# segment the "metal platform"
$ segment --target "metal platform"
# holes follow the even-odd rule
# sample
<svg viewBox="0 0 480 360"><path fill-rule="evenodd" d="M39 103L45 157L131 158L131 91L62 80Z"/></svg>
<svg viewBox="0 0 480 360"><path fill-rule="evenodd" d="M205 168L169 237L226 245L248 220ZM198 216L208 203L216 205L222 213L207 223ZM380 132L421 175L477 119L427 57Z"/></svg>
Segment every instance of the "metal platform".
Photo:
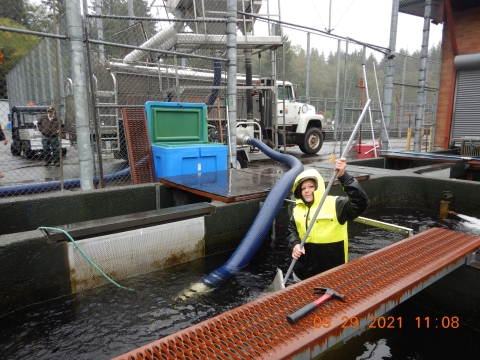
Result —
<svg viewBox="0 0 480 360"><path fill-rule="evenodd" d="M347 170L349 174L360 177L366 175L370 175L387 174L396 172L397 170L370 167L353 165L349 163L347 166ZM312 163L307 166L315 168L319 171L322 171L319 169L330 169L332 172L334 168L334 163L326 162L320 163Z"/></svg>
<svg viewBox="0 0 480 360"><path fill-rule="evenodd" d="M473 157L469 156L457 155L452 155L436 153L427 153L409 152L388 150L380 150L380 156L382 157L395 159L408 160L427 160L433 163L465 163L472 167L480 166L480 158Z"/></svg>
<svg viewBox="0 0 480 360"><path fill-rule="evenodd" d="M163 184L227 203L242 201L252 199L266 197L275 183L285 172L289 170L288 166L280 164L253 168L237 169L231 169L223 171L201 173L197 174L162 177L157 180ZM333 164L330 169L317 167L317 169L324 179L327 185L333 171ZM362 173L351 171L349 166L349 173L359 181L369 179L368 173ZM315 167L311 165L307 167ZM333 183L338 183L338 180Z"/></svg>
<svg viewBox="0 0 480 360"><path fill-rule="evenodd" d="M312 359L337 343L370 325L372 315L376 319L431 284L467 262L480 247L480 237L438 228L433 228L301 282L224 313L115 358L125 360L150 359ZM346 301L329 300L293 325L288 324L286 317L319 297L313 293L313 288L320 286L330 288L346 296ZM329 318L329 326L321 326L319 318ZM358 326L354 326L354 318L358 319ZM393 326L400 326L397 318Z"/></svg>

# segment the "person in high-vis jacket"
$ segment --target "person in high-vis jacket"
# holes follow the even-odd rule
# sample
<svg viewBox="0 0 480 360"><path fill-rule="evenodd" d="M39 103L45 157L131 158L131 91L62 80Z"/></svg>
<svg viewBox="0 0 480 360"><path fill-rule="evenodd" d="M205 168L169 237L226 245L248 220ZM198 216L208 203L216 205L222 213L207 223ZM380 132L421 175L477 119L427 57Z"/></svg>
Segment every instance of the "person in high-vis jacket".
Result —
<svg viewBox="0 0 480 360"><path fill-rule="evenodd" d="M287 229L287 238L293 259L297 259L294 269L294 280L303 280L342 264L348 262L348 240L347 223L359 216L366 210L369 204L369 199L357 180L346 172L346 158L341 158L335 162L334 170L338 171L337 176L347 196L327 196L303 247L300 249L300 244L325 192L325 182L316 169L308 169L299 174L294 183L292 190L296 200L296 205L293 210L292 218Z"/></svg>

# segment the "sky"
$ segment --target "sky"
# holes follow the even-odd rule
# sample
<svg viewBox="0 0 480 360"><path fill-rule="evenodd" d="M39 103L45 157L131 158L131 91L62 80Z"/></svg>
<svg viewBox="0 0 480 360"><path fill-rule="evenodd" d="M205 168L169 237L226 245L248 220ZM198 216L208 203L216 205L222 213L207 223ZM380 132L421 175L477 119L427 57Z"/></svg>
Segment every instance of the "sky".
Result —
<svg viewBox="0 0 480 360"><path fill-rule="evenodd" d="M281 21L318 29L324 31L329 28L333 29L331 33L339 36L353 38L359 41L377 45L388 48L389 44L392 4L392 0L269 0L270 14L278 14L278 3L280 3ZM421 49L424 22L424 18L400 13L398 20L396 51L407 48L410 53ZM309 45L328 55L330 51L336 52L338 44L337 40L311 34ZM286 28L284 30L293 44L298 44L307 49L307 33ZM441 41L442 25L430 24L429 47ZM266 26L259 23L255 25L255 34L259 35L266 30ZM264 14L268 11L264 0L260 13ZM342 42L342 49L345 50L345 42ZM349 53L354 45L349 44ZM331 16L329 10L331 4Z"/></svg>

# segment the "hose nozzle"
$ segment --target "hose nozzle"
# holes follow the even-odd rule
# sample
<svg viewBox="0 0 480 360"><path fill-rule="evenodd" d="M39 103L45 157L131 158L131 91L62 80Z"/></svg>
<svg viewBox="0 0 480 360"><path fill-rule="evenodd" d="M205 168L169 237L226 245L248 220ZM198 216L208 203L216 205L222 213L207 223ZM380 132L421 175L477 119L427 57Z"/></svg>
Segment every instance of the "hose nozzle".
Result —
<svg viewBox="0 0 480 360"><path fill-rule="evenodd" d="M237 127L236 132L236 136L238 144L239 145L246 145L248 144L248 140L251 138L246 128L242 127Z"/></svg>
<svg viewBox="0 0 480 360"><path fill-rule="evenodd" d="M456 212L452 211L448 211L448 214L451 215L458 216L458 214Z"/></svg>

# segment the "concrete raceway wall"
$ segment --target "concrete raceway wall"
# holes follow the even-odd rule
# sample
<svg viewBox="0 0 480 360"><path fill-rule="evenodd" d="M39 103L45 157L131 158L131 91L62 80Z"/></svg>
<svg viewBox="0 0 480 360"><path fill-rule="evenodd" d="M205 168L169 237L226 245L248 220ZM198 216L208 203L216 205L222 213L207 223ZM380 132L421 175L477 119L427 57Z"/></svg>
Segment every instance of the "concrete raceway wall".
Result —
<svg viewBox="0 0 480 360"><path fill-rule="evenodd" d="M175 197L174 190L161 184L147 184L120 188L73 192L65 194L50 194L0 199L0 212L2 216L0 227L0 271L3 275L0 279L0 316L25 306L72 293L68 266L66 242L49 242L42 231L36 229L40 226L57 226L92 220L99 220L111 217L161 209L167 209L175 206ZM450 209L466 214L476 212L480 201L480 183L470 181L451 179L436 179L416 174L413 168L386 175L374 175L368 180L362 182L362 186L371 198L370 210L378 210L384 208L412 208L439 211L439 207L445 191L453 192ZM248 230L258 212L262 199L251 200L232 204L213 203L208 199L189 194L185 197L187 203L209 203L214 206L214 212L204 216L205 228L203 255L209 255L233 249L238 245ZM288 206L283 206L277 217L276 238L283 236L289 216ZM342 195L343 191L340 186L332 186L331 195Z"/></svg>

